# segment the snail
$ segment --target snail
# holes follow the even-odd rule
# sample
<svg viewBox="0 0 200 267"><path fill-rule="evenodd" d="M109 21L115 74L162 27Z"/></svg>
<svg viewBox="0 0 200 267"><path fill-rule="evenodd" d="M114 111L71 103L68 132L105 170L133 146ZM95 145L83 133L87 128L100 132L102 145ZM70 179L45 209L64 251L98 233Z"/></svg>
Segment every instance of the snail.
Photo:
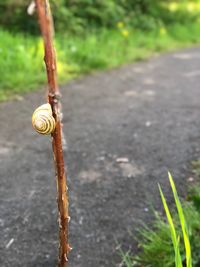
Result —
<svg viewBox="0 0 200 267"><path fill-rule="evenodd" d="M52 113L51 105L48 103L42 105L35 110L32 116L32 123L33 127L37 132L41 134L46 135L50 134L54 132L56 123Z"/></svg>

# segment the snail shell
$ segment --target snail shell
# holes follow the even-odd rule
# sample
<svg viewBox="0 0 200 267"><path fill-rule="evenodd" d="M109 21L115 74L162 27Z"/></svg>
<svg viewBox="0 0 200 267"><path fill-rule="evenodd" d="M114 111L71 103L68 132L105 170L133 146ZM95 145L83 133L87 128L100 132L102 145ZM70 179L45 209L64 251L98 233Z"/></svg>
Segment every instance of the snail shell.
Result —
<svg viewBox="0 0 200 267"><path fill-rule="evenodd" d="M47 103L42 105L35 110L32 116L32 123L33 127L37 132L41 134L46 135L53 133L55 129L55 124L56 126L55 120L52 114L52 110L50 104Z"/></svg>

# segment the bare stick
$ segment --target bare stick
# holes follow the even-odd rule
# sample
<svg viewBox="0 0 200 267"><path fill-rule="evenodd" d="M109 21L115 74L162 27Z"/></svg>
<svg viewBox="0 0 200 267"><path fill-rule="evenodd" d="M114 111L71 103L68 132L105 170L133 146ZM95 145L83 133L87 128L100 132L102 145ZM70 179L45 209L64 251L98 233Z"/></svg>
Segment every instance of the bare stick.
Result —
<svg viewBox="0 0 200 267"><path fill-rule="evenodd" d="M44 59L46 66L47 75L48 81L48 99L51 106L56 123L56 128L52 135L52 143L54 156L56 175L58 196L57 200L58 204L59 218L59 259L58 266L63 267L67 266L68 258L68 253L70 250L68 239L68 225L69 221L68 208L68 199L66 179L65 172L63 152L62 143L62 129L60 109L60 94L57 82L56 57L54 48L53 44L52 19L51 12L48 0L35 0L38 17L41 31L44 41L45 56Z"/></svg>

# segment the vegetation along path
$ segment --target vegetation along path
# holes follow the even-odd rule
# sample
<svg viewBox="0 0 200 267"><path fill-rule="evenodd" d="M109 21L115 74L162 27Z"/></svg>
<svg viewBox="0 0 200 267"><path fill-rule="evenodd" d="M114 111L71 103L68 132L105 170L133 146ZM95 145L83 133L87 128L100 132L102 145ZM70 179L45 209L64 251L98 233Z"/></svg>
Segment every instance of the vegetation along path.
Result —
<svg viewBox="0 0 200 267"><path fill-rule="evenodd" d="M62 89L63 98L64 130L67 142L65 153L69 176L70 210L71 217L70 226L70 239L73 250L70 255L70 267L103 267L120 266L119 243L124 250L136 249L134 238L130 235L143 221L148 222L152 219L151 207L162 209L157 184L161 183L165 193L169 195L170 191L167 175L167 169L172 172L180 194L184 195L189 175L187 168L190 161L199 155L200 123L200 48L194 48L157 57L145 62L129 65L103 73L99 73L73 81ZM33 131L31 125L32 110L43 103L43 91L27 94L24 98L0 104L0 233L0 266L5 267L55 267L57 262L57 214L54 172L50 141L48 137L40 136Z"/></svg>

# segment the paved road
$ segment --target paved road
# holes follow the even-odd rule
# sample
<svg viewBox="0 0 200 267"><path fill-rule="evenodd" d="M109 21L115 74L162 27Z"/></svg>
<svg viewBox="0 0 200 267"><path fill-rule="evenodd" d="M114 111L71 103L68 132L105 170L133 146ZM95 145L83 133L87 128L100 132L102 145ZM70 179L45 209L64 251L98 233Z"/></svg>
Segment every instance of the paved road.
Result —
<svg viewBox="0 0 200 267"><path fill-rule="evenodd" d="M160 209L161 205L158 192L157 183L161 183L166 194L170 193L166 170L173 172L179 190L183 195L187 182L189 161L199 155L200 121L200 49L194 48L157 57L145 62L129 65L110 71L89 76L72 82L62 89L63 97L64 131L67 141L67 147L65 154L69 175L70 209L71 218L70 231L71 243L74 249L70 256L70 267L106 267L119 266L120 258L117 248L120 243L124 249L136 249L135 242L129 233L143 221L149 222L152 217L150 210L151 206ZM43 91L26 95L23 99L0 104L0 266L5 267L56 267L57 251L57 213L55 184L50 139L36 134L31 127L30 120L33 109L44 102ZM128 163L118 163L117 158L128 158Z"/></svg>

